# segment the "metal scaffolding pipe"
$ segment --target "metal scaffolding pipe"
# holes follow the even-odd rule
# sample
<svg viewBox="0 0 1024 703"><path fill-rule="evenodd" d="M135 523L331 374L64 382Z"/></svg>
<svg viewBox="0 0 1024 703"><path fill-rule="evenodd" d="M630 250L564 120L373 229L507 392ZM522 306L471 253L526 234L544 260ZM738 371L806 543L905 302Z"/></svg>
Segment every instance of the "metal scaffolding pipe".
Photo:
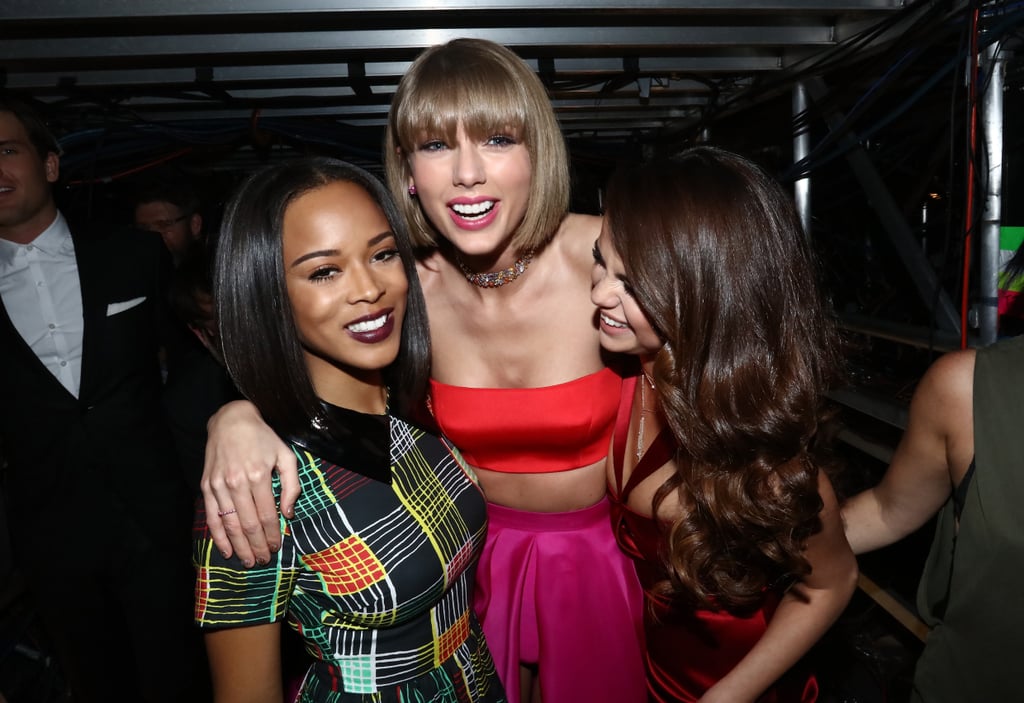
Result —
<svg viewBox="0 0 1024 703"><path fill-rule="evenodd" d="M1006 64L1006 58L998 42L993 42L986 47L980 59L981 74L988 76L981 101L981 113L984 162L979 170L985 176L981 189L984 193L984 202L979 228L979 274L978 305L979 341L982 346L995 342L998 334L998 292L1002 183L1003 141L1003 94Z"/></svg>
<svg viewBox="0 0 1024 703"><path fill-rule="evenodd" d="M807 113L808 103L807 88L801 80L793 87L792 106L795 129L793 149L793 160L796 164L809 156L811 145L809 123ZM810 239L811 233L810 177L806 176L796 180L794 184L794 193L796 209L806 238Z"/></svg>

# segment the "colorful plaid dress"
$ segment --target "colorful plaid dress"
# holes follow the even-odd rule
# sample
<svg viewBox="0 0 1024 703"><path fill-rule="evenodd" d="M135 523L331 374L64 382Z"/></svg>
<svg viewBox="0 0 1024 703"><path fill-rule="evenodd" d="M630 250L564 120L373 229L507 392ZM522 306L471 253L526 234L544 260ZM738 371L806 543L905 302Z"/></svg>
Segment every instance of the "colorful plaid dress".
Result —
<svg viewBox="0 0 1024 703"><path fill-rule="evenodd" d="M224 628L268 623L284 618L301 635L314 662L307 673L298 700L304 703L366 701L488 703L506 700L471 605L474 568L486 531L485 501L458 453L437 437L396 417L365 415L331 407L331 413L343 413L353 439L341 446L318 435L290 439L298 460L302 491L292 519L283 519L283 545L267 566L245 569L235 557L225 560L211 540L202 509L197 516L194 551L197 570L195 619L202 628Z"/></svg>

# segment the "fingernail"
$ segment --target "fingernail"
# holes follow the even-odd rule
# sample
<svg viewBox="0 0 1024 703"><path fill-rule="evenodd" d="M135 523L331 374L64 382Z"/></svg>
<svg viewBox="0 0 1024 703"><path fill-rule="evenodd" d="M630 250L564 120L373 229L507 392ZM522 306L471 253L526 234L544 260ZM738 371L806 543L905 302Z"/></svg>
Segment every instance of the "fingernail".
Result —
<svg viewBox="0 0 1024 703"><path fill-rule="evenodd" d="M268 562L268 560L260 559L258 559L257 562L260 566L265 566Z"/></svg>
<svg viewBox="0 0 1024 703"><path fill-rule="evenodd" d="M248 559L243 562L243 565L247 568L251 568L254 564L253 560L249 559Z"/></svg>
<svg viewBox="0 0 1024 703"><path fill-rule="evenodd" d="M280 546L281 545L275 544L271 544L270 543L269 548L272 552L277 552Z"/></svg>
<svg viewBox="0 0 1024 703"><path fill-rule="evenodd" d="M226 551L222 551L221 553L224 558L226 559L230 558L230 553Z"/></svg>

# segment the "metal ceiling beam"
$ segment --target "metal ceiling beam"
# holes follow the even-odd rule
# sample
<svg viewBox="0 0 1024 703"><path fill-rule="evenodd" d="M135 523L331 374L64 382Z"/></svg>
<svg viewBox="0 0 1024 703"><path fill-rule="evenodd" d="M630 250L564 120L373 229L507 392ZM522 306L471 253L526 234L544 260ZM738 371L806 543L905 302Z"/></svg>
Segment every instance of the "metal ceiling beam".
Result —
<svg viewBox="0 0 1024 703"><path fill-rule="evenodd" d="M95 124L124 108L122 119L212 119L247 114L255 109L291 116L322 115L338 120L380 123L398 81L421 49L462 36L485 38L512 47L536 71L543 73L563 127L578 134L580 118L609 137L698 120L710 105L750 86L759 76L814 62L854 27L872 25L903 10L903 0L442 0L0 0L0 84L52 104L65 129Z"/></svg>
<svg viewBox="0 0 1024 703"><path fill-rule="evenodd" d="M609 27L457 28L281 32L238 34L187 34L150 36L71 37L57 41L41 41L37 39L5 39L0 45L0 61L10 64L35 61L48 65L67 59L82 61L132 57L202 57L204 65L226 64L234 54L258 54L265 57L287 54L296 57L315 52L334 52L341 54L395 50L416 50L466 36L488 39L515 48L556 46L563 52L570 48L584 49L594 55L666 50L676 54L686 54L685 48L733 46L759 47L804 46L827 46L832 44L832 33L828 27L802 26L752 26Z"/></svg>
<svg viewBox="0 0 1024 703"><path fill-rule="evenodd" d="M33 70L33 66L26 65L17 70L8 69L6 87L18 90L41 90L62 85L109 87L149 86L192 83L196 81L196 69L192 66L170 67L149 67L84 70L69 64L66 70ZM704 75L712 78L718 74L752 74L780 70L778 56L717 55L713 56L641 57L637 63L638 74L655 76ZM207 67L210 72L204 83L218 86L224 83L279 81L337 80L349 78L347 63L316 63L234 66L227 65ZM583 79L592 76L622 75L622 61L618 58L596 58L592 59L554 59L555 73L558 79ZM366 78L395 84L408 68L410 61L369 61L365 63ZM527 63L537 71L537 61L528 59ZM696 87L704 85L697 81L688 81Z"/></svg>
<svg viewBox="0 0 1024 703"><path fill-rule="evenodd" d="M190 82L195 80L195 68L191 66L168 68L146 67L125 67L107 70L77 70L70 66L67 71L34 71L29 67L8 74L7 87L17 89L42 88L72 81L77 85L123 86ZM772 56L716 55L718 56L642 57L637 60L637 75L683 76L676 82L689 83L698 88L706 84L684 76L705 75L712 77L717 73L756 73L779 70L778 58ZM349 77L348 63L316 63L202 67L209 70L208 82L297 81L343 79ZM621 75L623 71L621 58L597 58L593 59L557 59L553 60L554 72L558 77L575 78L606 75ZM366 61L365 77L397 82L408 68L410 61ZM538 62L527 58L526 63L536 71Z"/></svg>
<svg viewBox="0 0 1024 703"><path fill-rule="evenodd" d="M583 134L592 137L598 134L603 138L613 137L618 138L634 134L638 131L655 129L664 126L664 120L652 119L645 113L631 115L620 120L613 120L603 113L566 118L563 126L567 139L573 139ZM363 109L341 115L335 107L285 108L264 108L259 110L261 120L321 117L341 125L364 128L382 128L386 123L386 111L375 114L370 110ZM247 109L200 106L191 108L186 112L168 109L140 110L148 121L170 124L196 121L207 122L251 119L254 110Z"/></svg>
<svg viewBox="0 0 1024 703"><path fill-rule="evenodd" d="M131 0L4 0L3 19L25 21L137 17L142 18L201 17L242 15L321 14L340 15L370 11L393 12L425 11L458 12L481 10L557 11L574 10L593 10L631 12L644 11L665 11L693 13L738 13L775 12L824 13L889 12L902 8L905 0L715 0L664 0L640 3L623 0L517 0L378 0L358 2L351 0L247 0L242 8L236 0L176 0L166 3Z"/></svg>

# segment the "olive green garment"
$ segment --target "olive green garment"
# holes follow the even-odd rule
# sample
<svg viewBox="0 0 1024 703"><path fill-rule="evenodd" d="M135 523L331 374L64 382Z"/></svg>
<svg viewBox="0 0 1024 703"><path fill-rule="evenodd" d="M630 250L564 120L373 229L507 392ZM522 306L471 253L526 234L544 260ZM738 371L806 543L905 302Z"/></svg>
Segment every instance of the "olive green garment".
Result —
<svg viewBox="0 0 1024 703"><path fill-rule="evenodd" d="M1024 699L1024 488L1024 337L1016 337L977 351L973 390L974 402L975 470L967 490L958 531L952 501L947 502L939 514L936 532L918 590L918 610L932 629L916 668L912 701L926 703L1010 702Z"/></svg>

